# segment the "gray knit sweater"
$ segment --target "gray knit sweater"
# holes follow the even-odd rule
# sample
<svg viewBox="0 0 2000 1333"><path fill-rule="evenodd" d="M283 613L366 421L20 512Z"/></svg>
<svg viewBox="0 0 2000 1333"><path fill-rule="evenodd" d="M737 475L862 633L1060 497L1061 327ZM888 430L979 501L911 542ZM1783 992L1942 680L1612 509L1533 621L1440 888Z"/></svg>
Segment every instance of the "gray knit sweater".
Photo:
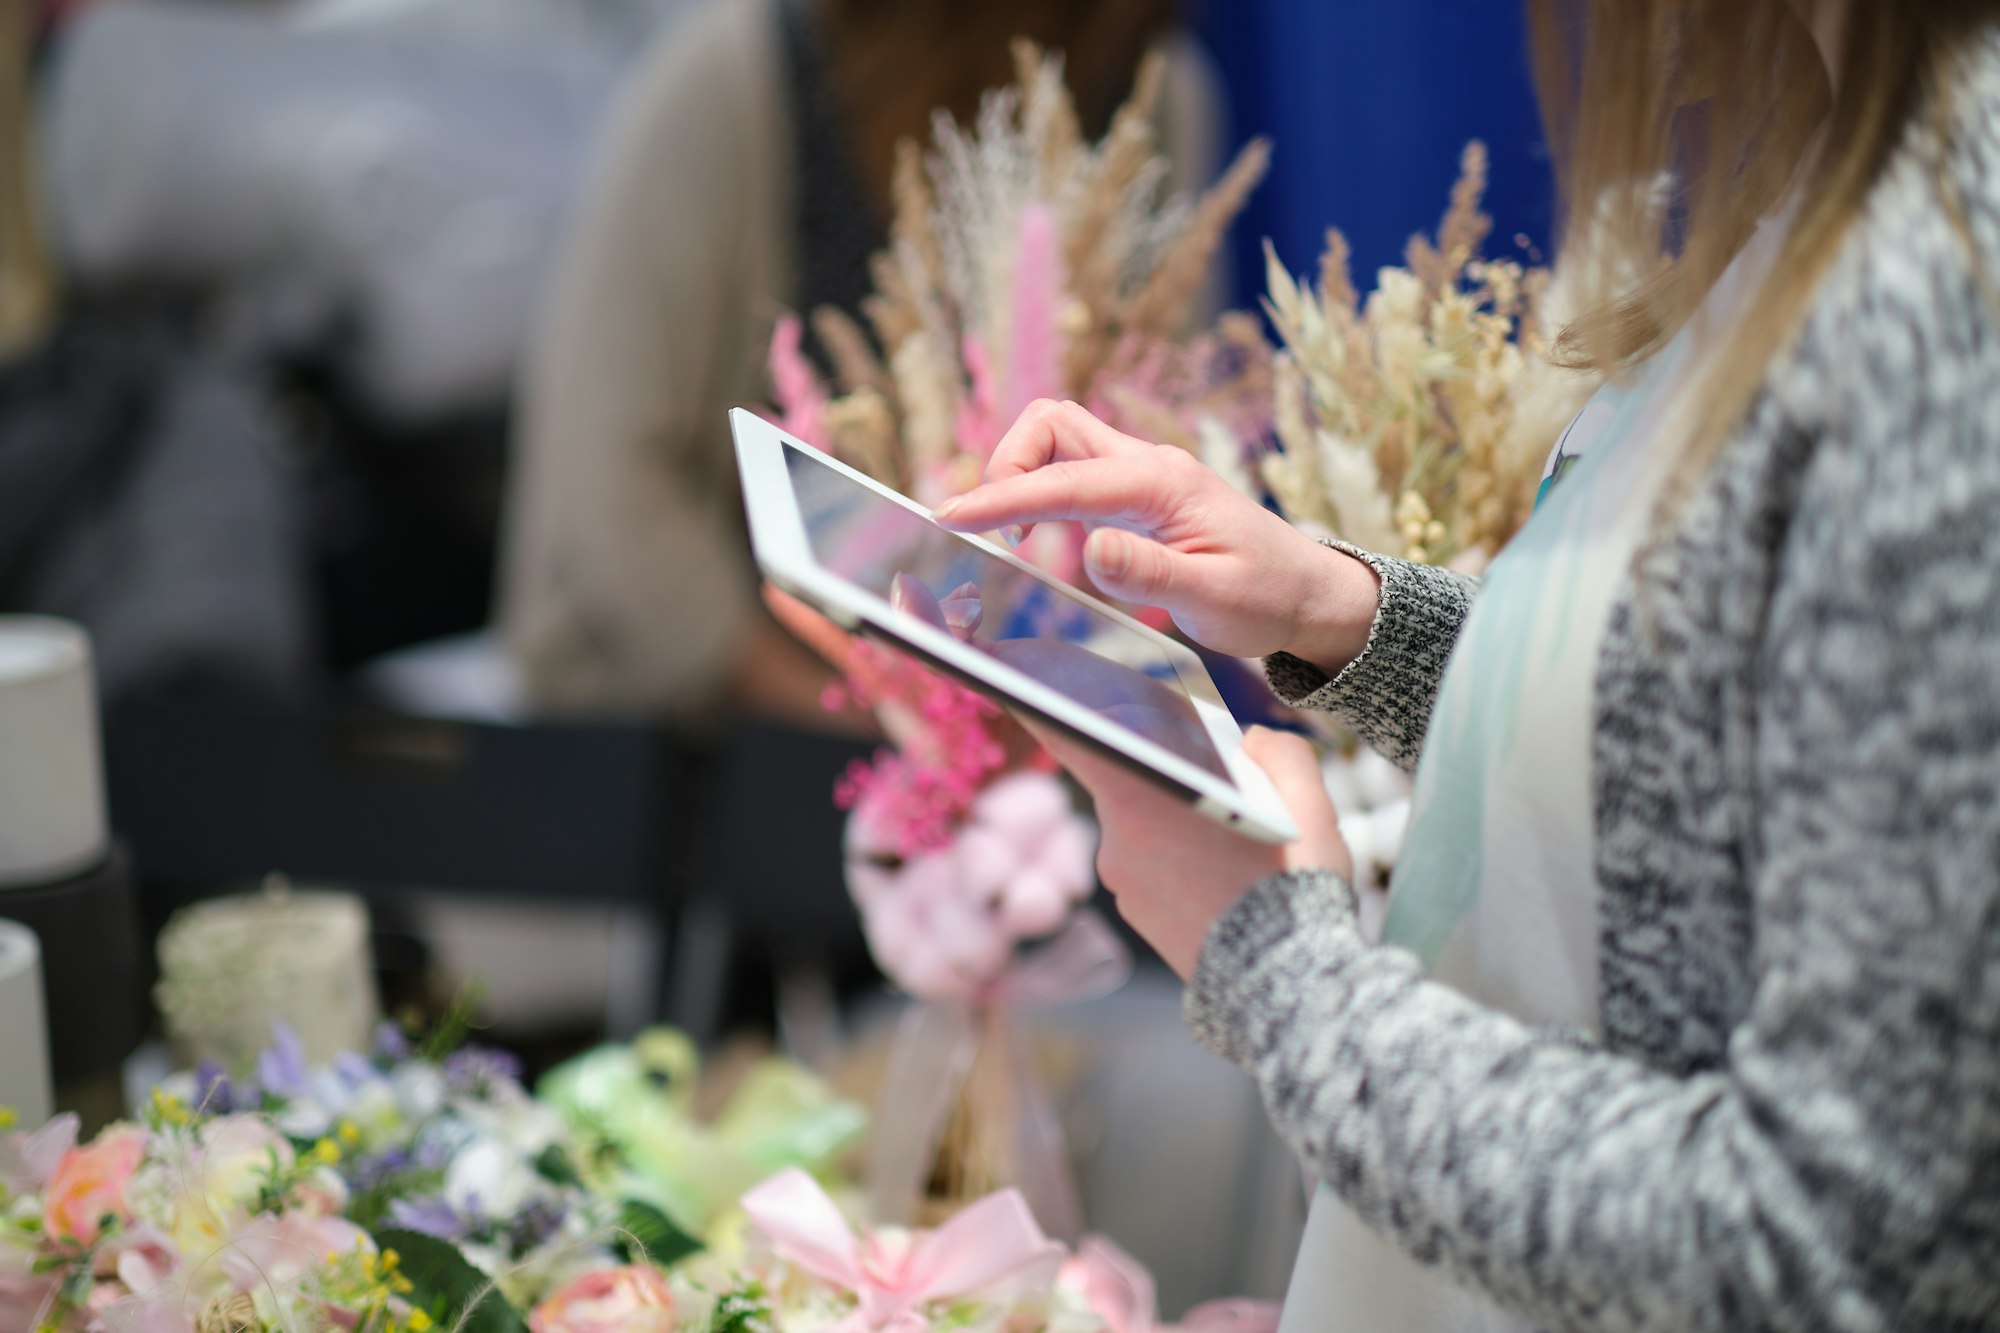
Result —
<svg viewBox="0 0 2000 1333"><path fill-rule="evenodd" d="M1639 557L1614 610L1597 669L1593 777L1603 1039L1525 1026L1427 980L1413 955L1363 943L1347 887L1330 874L1282 876L1259 885L1213 928L1187 999L1196 1035L1256 1077L1275 1123L1330 1188L1406 1251L1551 1330L2000 1330L2000 47L1977 59L1949 146L1917 130L1876 192L1788 353L1670 535ZM1448 655L1478 588L1451 573L1375 557L1383 600L1367 651L1334 680L1289 657L1268 664L1288 699L1341 714L1394 760L1414 764ZM1939 181L1954 181L1971 235L1954 226Z"/></svg>

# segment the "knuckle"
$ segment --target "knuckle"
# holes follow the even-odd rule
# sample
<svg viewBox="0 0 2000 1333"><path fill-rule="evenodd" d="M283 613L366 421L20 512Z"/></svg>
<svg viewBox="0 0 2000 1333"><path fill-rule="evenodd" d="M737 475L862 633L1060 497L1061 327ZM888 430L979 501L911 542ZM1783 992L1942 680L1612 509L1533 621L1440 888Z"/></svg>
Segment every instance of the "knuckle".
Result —
<svg viewBox="0 0 2000 1333"><path fill-rule="evenodd" d="M1182 483L1197 482L1209 473L1207 467L1185 449L1172 445L1157 446L1162 454L1154 461L1165 474Z"/></svg>

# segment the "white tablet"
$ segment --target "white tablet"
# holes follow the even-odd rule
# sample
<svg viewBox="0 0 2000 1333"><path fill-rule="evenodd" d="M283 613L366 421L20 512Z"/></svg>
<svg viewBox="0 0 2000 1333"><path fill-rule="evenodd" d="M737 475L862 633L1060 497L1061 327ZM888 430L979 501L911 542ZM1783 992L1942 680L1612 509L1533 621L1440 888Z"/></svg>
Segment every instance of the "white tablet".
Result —
<svg viewBox="0 0 2000 1333"><path fill-rule="evenodd" d="M1185 799L1202 813L1263 841L1286 842L1299 836L1288 812L1263 770L1241 753L1242 735L1195 652L983 539L955 533L936 525L924 507L794 438L750 412L736 409L731 420L755 556L769 580L846 628L884 638L999 701L1059 727Z"/></svg>

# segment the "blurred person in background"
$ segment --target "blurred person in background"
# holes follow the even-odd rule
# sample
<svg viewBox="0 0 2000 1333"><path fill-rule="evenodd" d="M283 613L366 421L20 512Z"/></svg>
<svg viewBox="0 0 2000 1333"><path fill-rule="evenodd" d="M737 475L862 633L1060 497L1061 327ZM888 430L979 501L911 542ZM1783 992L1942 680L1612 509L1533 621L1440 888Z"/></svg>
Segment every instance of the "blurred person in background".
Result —
<svg viewBox="0 0 2000 1333"><path fill-rule="evenodd" d="M871 287L867 261L886 242L896 144L926 138L934 109L969 120L984 92L1012 81L1011 40L1022 35L1060 52L1087 128L1099 132L1128 92L1142 57L1158 45L1168 52L1161 130L1184 186L1202 180L1215 159L1214 94L1204 62L1174 32L1175 0L1023 0L969 5L952 0L712 0L665 32L636 70L609 125L548 293L524 378L501 577L500 621L538 709L559 713L663 715L689 721L724 701L765 716L823 726L824 666L763 614L745 535L724 409L764 398L767 337L776 311L835 307L855 317Z"/></svg>
<svg viewBox="0 0 2000 1333"><path fill-rule="evenodd" d="M197 302L169 284L109 291L73 284L52 258L34 147L34 74L42 47L81 3L12 3L0 5L0 611L62 616L89 630L98 689L109 705L150 694L285 698L307 675L311 641L291 496L274 460L277 440L248 367L202 337Z"/></svg>

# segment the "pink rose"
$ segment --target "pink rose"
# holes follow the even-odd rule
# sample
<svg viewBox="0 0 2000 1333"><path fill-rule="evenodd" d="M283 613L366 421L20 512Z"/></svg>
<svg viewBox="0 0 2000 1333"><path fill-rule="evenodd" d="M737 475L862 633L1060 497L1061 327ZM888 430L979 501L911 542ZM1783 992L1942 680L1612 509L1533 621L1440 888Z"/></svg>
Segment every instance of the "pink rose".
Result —
<svg viewBox="0 0 2000 1333"><path fill-rule="evenodd" d="M129 1221L124 1189L143 1160L147 1144L147 1133L140 1127L125 1125L110 1127L89 1144L68 1150L57 1164L47 1188L44 1222L45 1233L53 1239L89 1246L98 1240L103 1220L107 1215Z"/></svg>
<svg viewBox="0 0 2000 1333"><path fill-rule="evenodd" d="M651 1266L635 1265L617 1269L591 1272L572 1281L538 1305L529 1316L530 1333L671 1333L675 1326L673 1296L663 1275Z"/></svg>

